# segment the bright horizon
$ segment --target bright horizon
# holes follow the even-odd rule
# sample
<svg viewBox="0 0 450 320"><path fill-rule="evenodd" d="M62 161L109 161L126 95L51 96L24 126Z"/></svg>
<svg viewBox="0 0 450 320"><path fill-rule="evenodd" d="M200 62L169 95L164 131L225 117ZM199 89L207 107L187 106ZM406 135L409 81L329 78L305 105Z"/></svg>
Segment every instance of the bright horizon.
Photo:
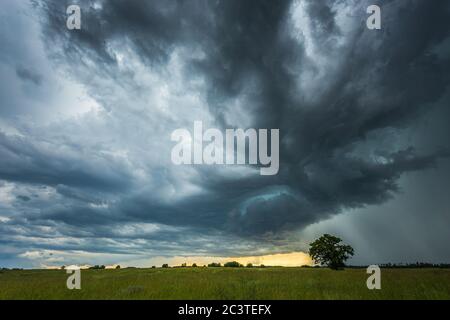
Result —
<svg viewBox="0 0 450 320"><path fill-rule="evenodd" d="M198 267L206 266L211 263L221 263L222 267L225 262L235 261L245 266L250 263L257 267L261 265L268 266L297 267L308 265L312 267L313 263L308 254L301 252L294 252L292 253L287 253L273 254L261 256L237 257L202 257L196 256L190 257L186 256L170 257L157 257L150 259L147 261L138 261L134 264L123 263L119 263L111 265L105 265L106 269L113 269L118 265L122 268L130 267L145 268L150 268L153 266L160 267L164 264L168 264L170 267L181 266L184 262L189 267L196 263ZM60 269L62 265L60 266L55 265L49 266L42 266L42 268L49 269ZM89 264L72 264L83 268L87 268L94 265Z"/></svg>

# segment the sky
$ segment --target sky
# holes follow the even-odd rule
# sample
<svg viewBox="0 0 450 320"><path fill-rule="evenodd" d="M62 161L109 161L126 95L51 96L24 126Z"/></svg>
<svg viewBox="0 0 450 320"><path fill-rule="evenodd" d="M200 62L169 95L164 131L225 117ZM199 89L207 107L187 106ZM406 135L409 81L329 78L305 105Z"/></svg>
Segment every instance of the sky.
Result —
<svg viewBox="0 0 450 320"><path fill-rule="evenodd" d="M334 233L356 249L350 264L371 264L391 262L449 262L450 188L450 5L449 1L263 0L118 1L2 0L0 14L0 267L39 268L75 264L140 266L236 260L258 264L299 265L311 263L306 253L310 242L324 233ZM192 131L194 121L202 121L205 128L280 129L280 167L277 175L263 176L255 165L175 165L171 160L171 133L180 127ZM367 7L373 3L381 7L381 30L371 30L366 27ZM81 7L81 30L68 30L66 8L73 3Z"/></svg>

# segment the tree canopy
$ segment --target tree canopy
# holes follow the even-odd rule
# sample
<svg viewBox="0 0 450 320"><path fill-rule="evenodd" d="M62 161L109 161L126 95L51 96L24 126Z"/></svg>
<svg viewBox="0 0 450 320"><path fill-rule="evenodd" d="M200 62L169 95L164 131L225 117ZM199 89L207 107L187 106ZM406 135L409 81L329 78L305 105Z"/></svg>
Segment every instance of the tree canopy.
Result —
<svg viewBox="0 0 450 320"><path fill-rule="evenodd" d="M326 265L332 269L336 270L341 268L345 266L345 261L349 258L354 255L354 250L351 246L346 244L342 244L342 240L338 237L327 234L325 234L310 244L309 254L315 263L322 265Z"/></svg>

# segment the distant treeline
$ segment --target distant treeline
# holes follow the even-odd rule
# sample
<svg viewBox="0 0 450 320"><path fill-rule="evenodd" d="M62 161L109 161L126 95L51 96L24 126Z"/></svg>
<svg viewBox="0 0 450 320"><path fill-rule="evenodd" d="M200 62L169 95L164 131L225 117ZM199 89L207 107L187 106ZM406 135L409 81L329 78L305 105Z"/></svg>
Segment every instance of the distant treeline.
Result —
<svg viewBox="0 0 450 320"><path fill-rule="evenodd" d="M441 263L437 264L421 262L417 262L415 263L387 263L377 265L381 268L450 268L450 263ZM235 261L231 261L223 264L214 262L207 265L203 265L202 267L216 268L223 267L241 268L245 267L250 268L255 268L278 267L283 267L281 266L266 266L262 264L258 266L250 263L246 265L241 264ZM198 267L195 263L190 266L185 263L181 265L172 267L175 268ZM347 265L346 268L367 268L369 265ZM301 268L328 268L325 266L320 266L302 265ZM161 268L169 268L169 264L163 264ZM155 269L155 266L151 267Z"/></svg>
<svg viewBox="0 0 450 320"><path fill-rule="evenodd" d="M387 263L377 265L381 268L397 268L401 269L414 268L441 268L450 269L450 263L441 263L437 264L422 262L417 262L415 263ZM190 266L184 263L180 266L175 266L172 268L201 267L207 267L211 268L220 267L243 268L243 267L252 268L264 268L269 267L262 264L258 266L254 265L250 263L245 266L235 261L231 261L223 264L214 262L207 265L199 266L195 263ZM346 268L354 268L352 269L364 268L364 269L368 267L368 265L347 265ZM107 268L103 265L96 265L89 268L89 269L100 270ZM300 268L328 268L324 266L316 266L304 265ZM0 272L10 270L23 270L23 268L0 268ZM168 264L164 264L160 267L165 268L170 268ZM116 269L120 269L119 265L114 268ZM65 270L65 265L60 268ZM269 266L272 267L283 267L281 266ZM132 268L136 268L134 267L127 267L127 269ZM152 266L151 268L156 268L156 266Z"/></svg>
<svg viewBox="0 0 450 320"><path fill-rule="evenodd" d="M262 264L258 266L254 266L253 264L249 263L245 266L242 264L238 262L234 261L230 261L223 264L219 263L213 262L207 265L203 265L203 267L208 267L212 268L217 267L224 267L239 268L248 267L246 268L250 268L257 267L262 268L266 267ZM184 263L180 266L174 266L174 268L179 268L190 267L185 263ZM167 268L170 267L166 264L162 265L163 268ZM191 267L198 267L196 263L193 263Z"/></svg>
<svg viewBox="0 0 450 320"><path fill-rule="evenodd" d="M437 264L422 262L418 262L414 263L391 263L379 264L378 266L381 268L450 268L450 263L441 263ZM366 268L369 266L356 266L355 266L350 265L345 267L349 268Z"/></svg>

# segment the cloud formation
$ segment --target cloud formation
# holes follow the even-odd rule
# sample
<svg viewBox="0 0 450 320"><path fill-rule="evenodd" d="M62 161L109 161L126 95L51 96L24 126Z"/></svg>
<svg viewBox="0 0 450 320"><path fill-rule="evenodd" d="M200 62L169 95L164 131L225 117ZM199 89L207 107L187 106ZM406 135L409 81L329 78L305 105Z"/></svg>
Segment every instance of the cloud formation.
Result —
<svg viewBox="0 0 450 320"><path fill-rule="evenodd" d="M133 260L150 255L244 255L304 250L304 243L293 235L299 230L352 209L381 205L398 194L400 178L405 174L435 167L449 156L448 142L432 148L408 139L413 124L427 118L444 98L447 103L450 78L449 5L446 1L380 2L383 12L383 28L379 31L365 29L367 1L206 1L79 1L82 11L82 29L69 31L65 27L65 9L70 2L48 0L19 5L8 2L7 11L23 10L13 23L38 27L39 34L23 35L24 43L41 48L36 55L13 55L22 45L14 42L0 57L1 69L13 71L1 76L18 86L16 95L1 89L2 102L0 128L0 246L9 256L24 258L24 250L76 250L133 255ZM170 133L177 128L191 128L195 119L217 128L280 128L280 170L277 176L261 176L254 167L175 166L170 161ZM11 35L3 29L0 40L9 42ZM23 16L23 12L34 17L29 23ZM58 87L67 88L70 93L62 94ZM430 130L429 135L434 137L443 134ZM39 110L38 100L47 105ZM27 63L41 59L41 64Z"/></svg>

